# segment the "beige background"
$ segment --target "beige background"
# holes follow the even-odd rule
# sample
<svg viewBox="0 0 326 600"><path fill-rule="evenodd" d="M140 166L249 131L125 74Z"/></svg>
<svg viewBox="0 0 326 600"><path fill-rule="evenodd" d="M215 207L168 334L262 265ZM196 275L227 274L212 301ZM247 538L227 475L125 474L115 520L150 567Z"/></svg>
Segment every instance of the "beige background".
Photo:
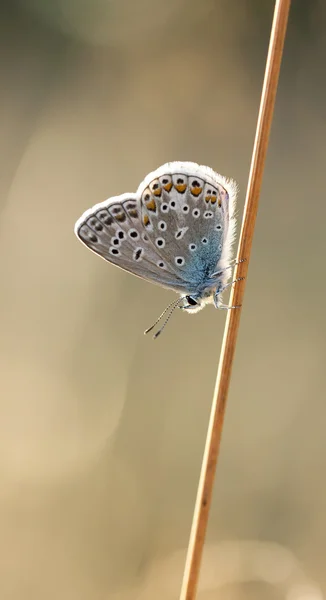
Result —
<svg viewBox="0 0 326 600"><path fill-rule="evenodd" d="M273 7L273 1L179 0L10 0L2 3L0 25L1 111L0 332L1 388L0 415L0 600L173 600L178 598L225 316L209 307L194 317L177 312L161 338L156 343L142 334L174 295L113 268L82 247L73 234L74 222L86 208L114 194L135 190L146 174L168 160L194 160L235 178L240 185L239 214L242 213ZM293 2L260 206L201 579L200 600L321 600L326 596L325 279L325 49L325 2Z"/></svg>

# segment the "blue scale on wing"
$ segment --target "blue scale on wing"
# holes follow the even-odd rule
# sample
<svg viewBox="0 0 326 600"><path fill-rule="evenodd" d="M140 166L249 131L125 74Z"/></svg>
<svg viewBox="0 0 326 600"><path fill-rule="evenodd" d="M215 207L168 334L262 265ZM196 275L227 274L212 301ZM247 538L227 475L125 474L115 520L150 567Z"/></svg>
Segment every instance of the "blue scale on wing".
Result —
<svg viewBox="0 0 326 600"><path fill-rule="evenodd" d="M192 244L196 244L197 248L193 253L194 259L192 270L206 278L216 271L216 266L221 257L225 232L225 216L223 210L220 191L209 183L205 183L201 192L198 196L198 202L192 212L192 227L193 237ZM196 189L197 182L191 177L189 183L190 194L193 195L192 190Z"/></svg>

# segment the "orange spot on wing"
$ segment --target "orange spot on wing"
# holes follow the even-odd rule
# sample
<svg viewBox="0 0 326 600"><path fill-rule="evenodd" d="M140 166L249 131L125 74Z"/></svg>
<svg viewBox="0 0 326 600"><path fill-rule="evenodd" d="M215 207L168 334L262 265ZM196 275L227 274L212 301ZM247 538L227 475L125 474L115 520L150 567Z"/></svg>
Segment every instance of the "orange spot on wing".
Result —
<svg viewBox="0 0 326 600"><path fill-rule="evenodd" d="M115 215L115 219L120 222L124 222L126 220L126 216L125 213L122 213Z"/></svg>
<svg viewBox="0 0 326 600"><path fill-rule="evenodd" d="M151 211L156 212L156 204L154 200L155 199L153 199L146 203L146 205L147 209Z"/></svg>
<svg viewBox="0 0 326 600"><path fill-rule="evenodd" d="M169 183L163 186L164 190L168 192L170 192L170 189L171 191L173 185L172 182L169 182Z"/></svg>
<svg viewBox="0 0 326 600"><path fill-rule="evenodd" d="M216 196L211 195L207 195L205 198L206 203L211 202L211 204L215 204L217 200Z"/></svg>
<svg viewBox="0 0 326 600"><path fill-rule="evenodd" d="M192 187L191 189L191 193L195 196L199 196L202 191L203 188L201 187Z"/></svg>
<svg viewBox="0 0 326 600"><path fill-rule="evenodd" d="M186 188L187 188L187 184L176 184L175 187L178 192L181 193L185 192Z"/></svg>
<svg viewBox="0 0 326 600"><path fill-rule="evenodd" d="M145 214L143 218L143 222L146 227L150 222L150 220L147 214Z"/></svg>
<svg viewBox="0 0 326 600"><path fill-rule="evenodd" d="M159 189L155 189L153 192L153 193L156 197L160 197L162 193L162 192L161 188L157 188Z"/></svg>

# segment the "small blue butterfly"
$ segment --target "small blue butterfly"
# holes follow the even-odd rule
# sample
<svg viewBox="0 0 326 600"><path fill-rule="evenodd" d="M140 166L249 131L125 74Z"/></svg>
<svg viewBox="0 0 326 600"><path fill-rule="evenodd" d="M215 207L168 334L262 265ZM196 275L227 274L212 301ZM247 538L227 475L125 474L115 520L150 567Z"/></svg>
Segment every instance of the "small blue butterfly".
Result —
<svg viewBox="0 0 326 600"><path fill-rule="evenodd" d="M123 269L144 279L180 293L181 297L169 305L155 323L145 333L151 330L169 309L168 317L155 337L161 333L173 311L177 306L189 312L196 312L210 302L220 309L234 308L221 304L221 294L228 286L232 249L235 233L235 210L237 187L235 182L216 173L211 168L191 162L169 162L149 174L139 186L136 193L126 193L109 199L86 211L75 224L75 234L89 248L106 260Z"/></svg>

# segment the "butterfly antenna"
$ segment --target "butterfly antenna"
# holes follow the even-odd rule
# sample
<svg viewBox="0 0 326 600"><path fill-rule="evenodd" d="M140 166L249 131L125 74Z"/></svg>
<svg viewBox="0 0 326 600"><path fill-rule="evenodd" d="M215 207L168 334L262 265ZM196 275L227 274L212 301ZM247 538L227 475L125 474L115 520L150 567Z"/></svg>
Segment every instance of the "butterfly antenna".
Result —
<svg viewBox="0 0 326 600"><path fill-rule="evenodd" d="M184 300L185 297L181 297L183 298L179 298L177 302L175 302L173 307L172 307L165 320L162 326L156 333L153 337L153 339L155 339L161 334L168 322L174 311L182 300Z"/></svg>
<svg viewBox="0 0 326 600"><path fill-rule="evenodd" d="M149 333L157 324L168 310L173 306L173 308L171 314L182 298L177 298L179 299L175 300L168 305L161 314L151 327L145 330L144 333L145 334Z"/></svg>

